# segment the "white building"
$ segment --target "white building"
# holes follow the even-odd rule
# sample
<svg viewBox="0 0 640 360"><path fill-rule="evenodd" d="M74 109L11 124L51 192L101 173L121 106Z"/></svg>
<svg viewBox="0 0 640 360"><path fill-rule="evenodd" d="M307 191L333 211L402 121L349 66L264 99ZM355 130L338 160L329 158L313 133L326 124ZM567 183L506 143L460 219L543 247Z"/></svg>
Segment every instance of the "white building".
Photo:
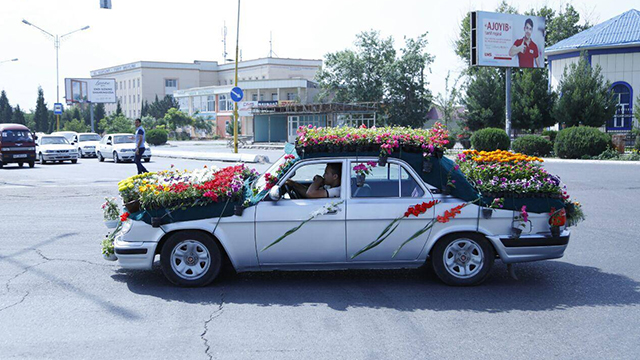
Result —
<svg viewBox="0 0 640 360"><path fill-rule="evenodd" d="M160 100L166 95L171 95L178 90L213 86L224 87L233 84L235 72L235 63L219 64L214 61L194 61L194 63L176 63L145 61L139 61L122 65L91 71L91 78L113 78L116 82L116 96L126 116L132 118L139 117L143 101L154 102L156 95ZM238 62L238 79L242 82L265 80L313 79L322 64L321 60L274 58L263 58ZM263 92L257 95L256 101L262 99L271 100L277 97L280 100L300 96L293 86L294 92L287 92L287 87L281 87L279 92ZM105 109L108 115L115 111L117 104L106 104Z"/></svg>
<svg viewBox="0 0 640 360"><path fill-rule="evenodd" d="M634 98L634 94L640 94L640 11L633 9L557 43L550 47L545 49L549 62L550 81L552 88L557 88L563 75L566 66L578 62L581 52L586 51L589 63L593 66L600 65L604 78L611 82L611 89L616 95L618 102L618 109L616 114L612 119L608 119L605 128L607 132L629 132L632 128L635 121L633 114L634 100L638 101L640 97Z"/></svg>

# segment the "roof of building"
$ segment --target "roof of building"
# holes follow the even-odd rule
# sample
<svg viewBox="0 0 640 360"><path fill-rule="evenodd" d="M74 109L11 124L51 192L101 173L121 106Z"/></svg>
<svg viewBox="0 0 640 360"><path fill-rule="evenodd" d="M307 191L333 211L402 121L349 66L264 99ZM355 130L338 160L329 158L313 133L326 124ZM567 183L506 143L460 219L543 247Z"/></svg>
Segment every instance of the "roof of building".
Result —
<svg viewBox="0 0 640 360"><path fill-rule="evenodd" d="M545 49L546 53L551 54L592 48L613 47L626 47L636 45L640 45L640 11L632 9L617 16L561 41Z"/></svg>
<svg viewBox="0 0 640 360"><path fill-rule="evenodd" d="M323 103L303 104L296 102L275 102L274 100L273 105L269 104L259 104L251 109L254 114L272 113L287 114L311 114L334 113L371 113L376 111L379 107L379 103L373 102L349 103Z"/></svg>

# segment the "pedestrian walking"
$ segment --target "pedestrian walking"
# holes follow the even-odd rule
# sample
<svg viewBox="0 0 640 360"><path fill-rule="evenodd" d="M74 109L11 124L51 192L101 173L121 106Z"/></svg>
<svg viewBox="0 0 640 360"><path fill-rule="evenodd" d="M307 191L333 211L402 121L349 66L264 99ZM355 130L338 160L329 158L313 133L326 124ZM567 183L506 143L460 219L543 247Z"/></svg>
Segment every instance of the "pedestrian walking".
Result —
<svg viewBox="0 0 640 360"><path fill-rule="evenodd" d="M136 131L135 129L136 147L134 161L137 167L138 174L140 174L148 172L146 168L141 164L142 156L145 151L145 131L141 124L141 121L138 117L135 121Z"/></svg>

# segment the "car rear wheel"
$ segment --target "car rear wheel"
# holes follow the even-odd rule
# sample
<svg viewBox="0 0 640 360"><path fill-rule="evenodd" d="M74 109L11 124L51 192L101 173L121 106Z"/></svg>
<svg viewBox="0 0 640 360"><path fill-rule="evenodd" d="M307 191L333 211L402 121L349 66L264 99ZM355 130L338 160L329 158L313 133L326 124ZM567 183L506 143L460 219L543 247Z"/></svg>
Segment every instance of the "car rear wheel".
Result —
<svg viewBox="0 0 640 360"><path fill-rule="evenodd" d="M118 155L116 151L114 151L112 157L113 155L113 159L114 163L119 163L120 161Z"/></svg>
<svg viewBox="0 0 640 360"><path fill-rule="evenodd" d="M3 168L4 165L2 161L0 161L0 168Z"/></svg>
<svg viewBox="0 0 640 360"><path fill-rule="evenodd" d="M105 160L101 153L99 152L97 152L97 155L99 162L103 162Z"/></svg>
<svg viewBox="0 0 640 360"><path fill-rule="evenodd" d="M79 161L76 159L72 160L71 161L72 164L75 164Z"/></svg>
<svg viewBox="0 0 640 360"><path fill-rule="evenodd" d="M487 278L494 262L495 254L493 247L485 237L479 234L469 233L453 234L444 237L435 244L432 253L432 267L437 276L446 284L456 286L470 286L479 284Z"/></svg>
<svg viewBox="0 0 640 360"><path fill-rule="evenodd" d="M170 282L176 285L188 287L192 287L205 286L211 283L218 275L220 271L222 263L222 254L217 242L213 240L210 236L204 233L196 231L180 231L170 236L164 244L161 253L161 259L162 271Z"/></svg>
<svg viewBox="0 0 640 360"><path fill-rule="evenodd" d="M81 148L78 148L79 159L80 157L81 159L84 155Z"/></svg>
<svg viewBox="0 0 640 360"><path fill-rule="evenodd" d="M38 157L39 157L40 164L44 164L42 165L46 164L46 160L44 160L44 158L42 154L43 153L39 153Z"/></svg>
<svg viewBox="0 0 640 360"><path fill-rule="evenodd" d="M35 161L29 161L28 166L29 164L29 168L34 168L35 164Z"/></svg>
<svg viewBox="0 0 640 360"><path fill-rule="evenodd" d="M144 162L148 162L146 163L150 162L150 158L146 158L145 157Z"/></svg>

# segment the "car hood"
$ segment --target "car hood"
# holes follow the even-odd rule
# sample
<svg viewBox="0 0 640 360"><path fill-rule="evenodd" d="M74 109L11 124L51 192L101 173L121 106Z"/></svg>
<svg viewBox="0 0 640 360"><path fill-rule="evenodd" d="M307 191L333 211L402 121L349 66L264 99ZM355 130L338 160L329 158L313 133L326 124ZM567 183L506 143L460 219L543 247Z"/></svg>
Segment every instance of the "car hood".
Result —
<svg viewBox="0 0 640 360"><path fill-rule="evenodd" d="M44 145L39 145L39 149L42 150L73 150L77 149L73 146L68 144L48 144Z"/></svg>
<svg viewBox="0 0 640 360"><path fill-rule="evenodd" d="M135 144L133 143L127 143L125 144L115 144L114 143L113 148L117 150L128 149L135 149Z"/></svg>
<svg viewBox="0 0 640 360"><path fill-rule="evenodd" d="M93 146L97 147L99 143L99 141L82 141L84 142L80 142L76 144L81 147L88 146Z"/></svg>

